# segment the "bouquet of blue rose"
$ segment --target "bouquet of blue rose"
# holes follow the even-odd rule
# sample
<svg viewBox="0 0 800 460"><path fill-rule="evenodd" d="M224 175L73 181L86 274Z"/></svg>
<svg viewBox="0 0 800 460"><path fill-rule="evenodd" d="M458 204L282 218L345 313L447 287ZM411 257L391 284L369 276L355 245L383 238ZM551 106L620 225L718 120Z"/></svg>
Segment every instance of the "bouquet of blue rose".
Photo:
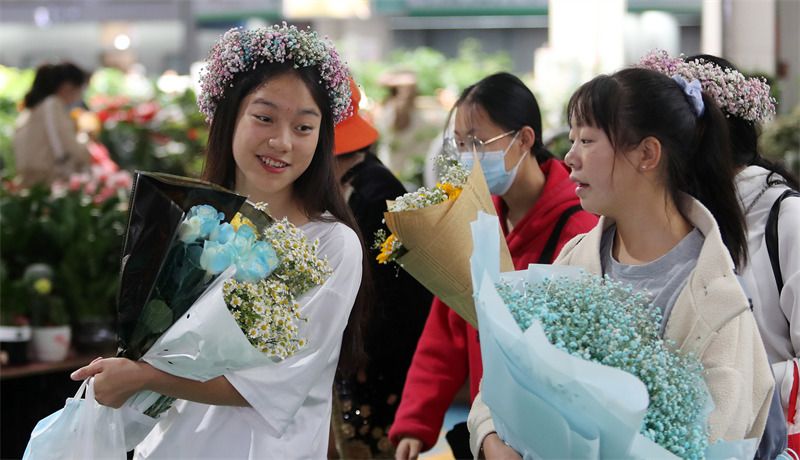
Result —
<svg viewBox="0 0 800 460"><path fill-rule="evenodd" d="M481 397L489 408L498 435L525 458L753 458L758 440L708 444L707 419L713 407L703 376L703 367L695 356L681 353L659 336L660 314L651 307L648 297L623 284L567 266L532 265L526 270L501 273L496 242L500 238L495 217L482 214L472 226L475 249L471 262L484 368Z"/></svg>
<svg viewBox="0 0 800 460"><path fill-rule="evenodd" d="M279 361L292 355L306 344L302 331L304 322L296 299L324 281L332 272L327 261L317 257L317 242L310 243L302 232L284 219L276 222L266 211L266 206L248 202L244 197L210 183L176 176L139 172L134 180L123 252L118 301L119 356L144 361L158 369L179 377L206 381L232 371ZM154 427L162 413L171 407L174 398L147 391L136 393L118 410L99 406L94 401L89 380L86 399L72 398L63 409L40 421L33 432L25 455L26 459L49 458L56 452L73 458L79 448L79 458L107 457L125 458L125 450L132 450Z"/></svg>
<svg viewBox="0 0 800 460"><path fill-rule="evenodd" d="M142 360L163 371L184 378L206 381L230 371L282 360L292 355L306 344L301 331L303 322L296 299L315 286L321 285L330 273L328 262L316 256L317 242L308 242L301 231L284 219L276 221L268 214L265 205L254 204L231 192L203 182L161 174L139 173L136 178L131 204L131 215L124 249L119 302L119 356ZM175 399L144 390L130 398L122 407L127 449L133 449L153 427L162 413L170 408Z"/></svg>

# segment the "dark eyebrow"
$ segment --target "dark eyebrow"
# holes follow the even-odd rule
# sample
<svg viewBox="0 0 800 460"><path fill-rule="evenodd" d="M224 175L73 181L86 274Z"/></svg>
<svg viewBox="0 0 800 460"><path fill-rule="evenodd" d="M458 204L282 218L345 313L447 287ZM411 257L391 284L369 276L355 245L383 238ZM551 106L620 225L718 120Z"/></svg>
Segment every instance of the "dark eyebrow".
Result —
<svg viewBox="0 0 800 460"><path fill-rule="evenodd" d="M317 111L313 109L307 108L299 110L299 113L303 115L309 115L321 118L321 114Z"/></svg>
<svg viewBox="0 0 800 460"><path fill-rule="evenodd" d="M264 105L277 110L279 107L274 103L265 99L259 97L254 99L250 104L259 104ZM298 113L302 115L308 115L315 116L321 118L321 114L317 110L310 108L298 109Z"/></svg>

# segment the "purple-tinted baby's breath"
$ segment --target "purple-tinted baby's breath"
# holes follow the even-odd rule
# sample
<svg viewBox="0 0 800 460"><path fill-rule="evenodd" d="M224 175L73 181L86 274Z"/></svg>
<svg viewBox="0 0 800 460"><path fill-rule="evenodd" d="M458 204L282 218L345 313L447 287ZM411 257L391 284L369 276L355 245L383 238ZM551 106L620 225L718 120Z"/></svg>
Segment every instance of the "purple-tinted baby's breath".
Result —
<svg viewBox="0 0 800 460"><path fill-rule="evenodd" d="M668 76L681 75L689 81L696 79L700 81L703 91L713 98L726 115L733 115L751 122L762 123L775 116L775 106L776 100L770 96L770 87L763 78L747 78L739 72L729 69L724 69L716 64L700 58L687 62L681 57L670 57L665 50L654 50L639 60L638 66L657 71Z"/></svg>
<svg viewBox="0 0 800 460"><path fill-rule="evenodd" d="M291 62L294 68L317 67L322 78L321 83L327 91L335 124L349 117L352 112L350 105L351 94L349 83L350 73L330 41L319 37L316 32L309 29L301 30L283 23L272 27L247 30L240 28L231 29L225 33L209 52L206 66L200 78L201 91L198 97L198 106L208 122L212 120L215 109L238 74L255 68L262 64Z"/></svg>

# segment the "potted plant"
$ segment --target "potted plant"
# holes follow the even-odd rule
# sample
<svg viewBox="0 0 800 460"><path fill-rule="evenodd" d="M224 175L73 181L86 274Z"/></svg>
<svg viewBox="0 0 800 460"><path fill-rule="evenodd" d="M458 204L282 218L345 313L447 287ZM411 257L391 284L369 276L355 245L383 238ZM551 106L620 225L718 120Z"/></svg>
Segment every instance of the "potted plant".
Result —
<svg viewBox="0 0 800 460"><path fill-rule="evenodd" d="M68 354L71 341L71 328L69 324L69 318L62 299L52 295L54 275L53 270L48 264L36 263L27 267L23 275L23 280L28 292L31 311L31 319L33 327L31 344L33 357L38 361L51 362L62 361Z"/></svg>
<svg viewBox="0 0 800 460"><path fill-rule="evenodd" d="M130 185L130 176L127 172L102 170L93 167L91 173L76 175L68 181L47 187L38 185L30 188L20 188L11 181L3 181L0 191L0 256L6 269L0 295L5 325L11 325L13 308L27 314L31 308L31 301L51 306L57 313L35 320L36 326L44 326L43 321L54 323L54 317L60 317L59 323L70 324L75 347L87 352L103 351L114 347L116 337L114 329L116 284L122 241L126 220L125 206ZM52 277L48 274L52 291L44 296L23 278L26 271L34 263L44 263L53 271ZM67 313L68 321L63 321L63 310ZM45 281L40 281L38 286L44 286Z"/></svg>
<svg viewBox="0 0 800 460"><path fill-rule="evenodd" d="M8 277L8 272L4 262L0 259L0 283L3 293L3 306L0 312L0 365L18 365L28 363L28 346L31 335L26 298L21 283L11 281Z"/></svg>
<svg viewBox="0 0 800 460"><path fill-rule="evenodd" d="M29 293L22 279L23 270L34 261L46 261L56 253L52 244L44 237L40 211L49 194L47 187L38 186L23 190L10 180L3 180L0 189L0 255L0 304L2 308L0 312L0 347L3 351L0 355L0 364L25 364L28 360L29 341L31 337Z"/></svg>
<svg viewBox="0 0 800 460"><path fill-rule="evenodd" d="M57 287L57 294L65 301L73 329L74 346L78 351L97 353L113 349L116 343L116 335L114 326L119 263L127 217L126 210L128 192L131 178L127 172L113 172L93 171L92 174L72 178L67 188L52 195L48 213L49 219L57 225L46 225L45 230L48 239L60 247L60 256L53 266L55 273L54 283Z"/></svg>

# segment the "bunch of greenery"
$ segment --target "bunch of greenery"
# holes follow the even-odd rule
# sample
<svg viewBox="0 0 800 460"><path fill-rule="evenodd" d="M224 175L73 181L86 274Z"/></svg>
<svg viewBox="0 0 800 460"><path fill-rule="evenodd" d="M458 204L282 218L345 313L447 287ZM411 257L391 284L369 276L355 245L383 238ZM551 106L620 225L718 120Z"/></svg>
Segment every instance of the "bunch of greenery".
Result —
<svg viewBox="0 0 800 460"><path fill-rule="evenodd" d="M40 185L27 189L15 189L6 182L0 191L0 258L5 268L0 300L4 311L8 309L21 313L30 308L30 289L24 275L31 265L42 264L53 268L49 303L59 298L66 307L71 324L76 325L81 318L113 318L115 311L119 261L126 222L127 192L123 189L101 200L95 199L103 191L80 188L54 193L48 188Z"/></svg>
<svg viewBox="0 0 800 460"><path fill-rule="evenodd" d="M370 98L381 101L389 91L378 83L380 75L387 71L396 70L410 70L416 74L418 94L425 96L434 96L439 89L447 88L457 93L467 86L476 82L487 75L501 71L510 71L512 62L510 57L506 52L488 53L483 51L479 41L472 39L467 39L460 44L457 56L449 58L439 51L426 47L420 47L413 49L403 49L394 51L386 61L354 62L351 67L356 80Z"/></svg>
<svg viewBox="0 0 800 460"><path fill-rule="evenodd" d="M797 105L792 112L778 117L770 123L765 126L760 139L760 147L763 155L774 160L784 161L787 167L797 175L800 175L800 128L800 105Z"/></svg>

